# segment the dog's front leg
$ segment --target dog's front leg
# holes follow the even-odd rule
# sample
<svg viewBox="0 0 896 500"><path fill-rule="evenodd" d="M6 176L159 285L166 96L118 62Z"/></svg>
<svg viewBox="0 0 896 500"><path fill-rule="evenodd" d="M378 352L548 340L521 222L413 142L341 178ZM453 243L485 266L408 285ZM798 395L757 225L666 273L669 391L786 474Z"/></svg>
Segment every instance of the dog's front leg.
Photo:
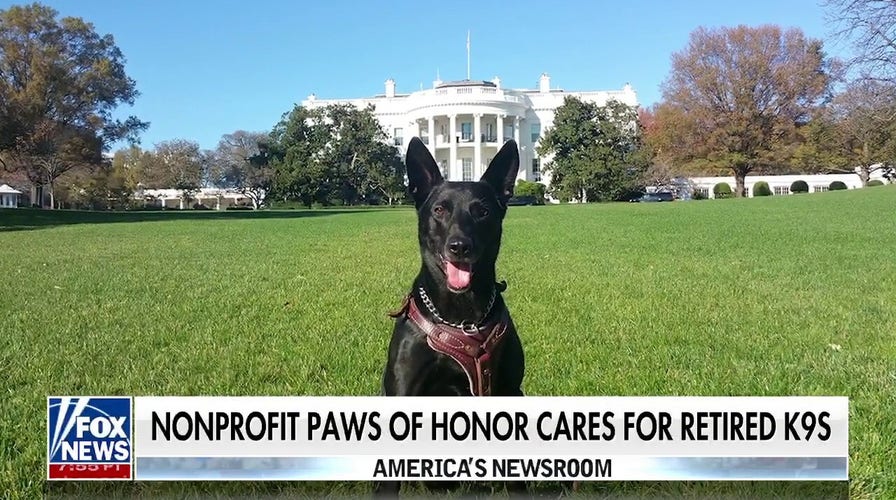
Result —
<svg viewBox="0 0 896 500"><path fill-rule="evenodd" d="M373 496L376 498L398 498L401 485L401 481L375 481L373 486ZM387 371L381 391L381 396L395 396L395 386Z"/></svg>
<svg viewBox="0 0 896 500"><path fill-rule="evenodd" d="M398 498L401 484L399 481L379 481L374 484L374 498Z"/></svg>
<svg viewBox="0 0 896 500"><path fill-rule="evenodd" d="M426 359L418 354L414 355L413 351L422 349L420 343L409 335L399 335L407 328L406 319L397 321L396 333L393 337L390 347L388 359L382 380L381 395L387 397L420 396L422 391L422 382L425 378L425 371L422 367L428 366ZM401 481L381 481L374 482L373 495L378 498L398 498L401 487ZM429 350L422 351L428 355ZM419 362L422 357L425 362ZM425 342L422 347L426 347Z"/></svg>

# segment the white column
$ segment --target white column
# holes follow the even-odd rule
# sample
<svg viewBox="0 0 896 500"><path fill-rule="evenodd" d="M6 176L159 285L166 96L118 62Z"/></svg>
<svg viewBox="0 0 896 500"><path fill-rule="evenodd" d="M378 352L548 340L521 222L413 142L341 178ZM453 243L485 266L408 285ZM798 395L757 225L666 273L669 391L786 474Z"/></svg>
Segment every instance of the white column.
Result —
<svg viewBox="0 0 896 500"><path fill-rule="evenodd" d="M503 144L504 140L504 114L497 114L497 121L496 125L497 131L496 138L497 136L497 147L500 149Z"/></svg>
<svg viewBox="0 0 896 500"><path fill-rule="evenodd" d="M431 154L435 157L436 145L435 122L435 116L428 116L428 139L429 143L427 145L429 149Z"/></svg>
<svg viewBox="0 0 896 500"><path fill-rule="evenodd" d="M457 148L456 125L456 114L451 114L449 117L449 132L448 137L450 144L449 176L449 179L460 179L462 173L457 164Z"/></svg>
<svg viewBox="0 0 896 500"><path fill-rule="evenodd" d="M514 140L518 143L516 144L520 145L520 117L515 115L514 120Z"/></svg>
<svg viewBox="0 0 896 500"><path fill-rule="evenodd" d="M482 114L476 113L474 116L474 148L473 171L473 176L474 180L478 179L481 175L483 171L481 163L482 159L481 148L482 148L481 135L481 120Z"/></svg>
<svg viewBox="0 0 896 500"><path fill-rule="evenodd" d="M429 148L430 155L431 153L434 159L436 155L436 116L430 116L427 120L427 125L429 128L429 143L425 146Z"/></svg>
<svg viewBox="0 0 896 500"><path fill-rule="evenodd" d="M420 127L419 120L415 119L409 123L408 130L403 134L402 141L402 145L397 147L402 155L406 152L409 144L411 140L415 137L420 137Z"/></svg>

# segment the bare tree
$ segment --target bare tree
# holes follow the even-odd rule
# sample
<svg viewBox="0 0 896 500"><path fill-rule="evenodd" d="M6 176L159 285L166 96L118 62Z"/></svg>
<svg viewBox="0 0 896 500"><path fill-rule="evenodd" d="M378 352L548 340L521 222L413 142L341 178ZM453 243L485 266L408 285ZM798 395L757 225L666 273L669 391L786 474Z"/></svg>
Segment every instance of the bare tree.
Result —
<svg viewBox="0 0 896 500"><path fill-rule="evenodd" d="M223 135L212 155L211 177L213 184L220 186L237 190L249 198L253 204L253 208L258 209L263 205L267 194L270 190L273 177L273 172L268 164L266 150L268 135L264 133L239 130L233 133Z"/></svg>
<svg viewBox="0 0 896 500"><path fill-rule="evenodd" d="M848 68L855 72L860 79L882 81L896 83L896 3L892 0L826 0L821 4L828 9L826 17L832 26L832 38L837 41L844 42L852 47L854 53L847 62Z"/></svg>
<svg viewBox="0 0 896 500"><path fill-rule="evenodd" d="M157 143L153 150L145 152L141 158L140 164L141 172L139 181L145 186L151 188L171 188L194 191L200 188L203 180L206 163L203 153L197 142L180 139L176 139Z"/></svg>
<svg viewBox="0 0 896 500"><path fill-rule="evenodd" d="M833 149L831 156L834 160L831 170L847 173L858 173L863 185L867 184L873 172L886 169L893 156L894 128L896 116L896 85L889 82L874 80L857 80L849 85L843 92L837 95L826 109L825 119L829 120L833 133L829 135L832 140L826 145Z"/></svg>

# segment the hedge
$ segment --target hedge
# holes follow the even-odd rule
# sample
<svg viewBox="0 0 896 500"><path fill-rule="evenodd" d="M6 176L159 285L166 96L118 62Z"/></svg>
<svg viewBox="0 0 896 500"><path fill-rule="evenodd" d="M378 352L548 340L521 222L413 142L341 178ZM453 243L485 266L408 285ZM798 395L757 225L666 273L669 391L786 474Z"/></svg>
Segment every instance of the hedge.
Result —
<svg viewBox="0 0 896 500"><path fill-rule="evenodd" d="M733 194L732 190L729 184L724 182L720 182L713 187L714 198L722 199L727 198L731 198Z"/></svg>
<svg viewBox="0 0 896 500"><path fill-rule="evenodd" d="M771 196L773 194L771 189L768 183L764 181L759 181L754 184L753 191L753 197L767 196Z"/></svg>
<svg viewBox="0 0 896 500"><path fill-rule="evenodd" d="M790 192L795 194L798 193L809 193L809 186L805 181L801 180L797 180L791 184L790 188Z"/></svg>

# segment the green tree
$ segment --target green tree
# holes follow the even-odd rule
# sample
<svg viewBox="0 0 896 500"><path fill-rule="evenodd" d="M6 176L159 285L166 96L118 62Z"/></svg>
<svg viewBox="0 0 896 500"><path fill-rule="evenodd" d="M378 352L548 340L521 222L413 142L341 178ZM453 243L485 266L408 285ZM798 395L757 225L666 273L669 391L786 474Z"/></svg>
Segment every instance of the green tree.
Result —
<svg viewBox="0 0 896 500"><path fill-rule="evenodd" d="M665 104L677 108L675 125L680 127L680 144L673 151L678 161L698 165L707 163L730 170L736 179L736 196L743 196L745 175L760 169L772 169L786 162L798 141L798 128L807 123L811 112L829 92L831 65L824 55L821 41L808 38L798 29L785 30L777 26L766 25L756 27L740 26L715 29L700 28L692 33L687 48L672 55L672 70L662 86Z"/></svg>
<svg viewBox="0 0 896 500"><path fill-rule="evenodd" d="M388 135L376 119L373 106L360 109L352 105L330 105L325 111L327 122L331 130L327 152L321 160L328 165L338 183L338 195L343 205L350 205L362 202L370 203L383 194L391 202L403 184L404 173L398 149L387 143Z"/></svg>
<svg viewBox="0 0 896 500"><path fill-rule="evenodd" d="M542 168L551 175L551 194L560 199L571 199L581 201L598 201L615 199L629 191L637 181L645 163L640 150L641 142L636 109L616 101L611 101L602 106L569 96L556 111L553 126L547 130L538 147L537 151L540 156L550 158Z"/></svg>
<svg viewBox="0 0 896 500"><path fill-rule="evenodd" d="M119 140L137 141L137 135L149 125L132 116L122 120L112 116L120 105L133 103L138 94L134 80L128 77L124 69L125 59L111 35L99 35L92 24L76 17L57 18L58 13L50 7L34 4L0 10L0 163L7 170L31 170L27 176L35 183L49 186L52 199L54 182L59 176L75 167L98 162L103 152Z"/></svg>
<svg viewBox="0 0 896 500"><path fill-rule="evenodd" d="M321 110L304 108L296 105L290 112L284 114L280 122L273 128L269 145L270 163L274 173L272 191L279 200L296 200L307 206L327 199L328 188L327 184L328 172L320 160L330 136L330 131L323 123L323 114Z"/></svg>
<svg viewBox="0 0 896 500"><path fill-rule="evenodd" d="M388 136L376 119L372 107L359 109L351 105L331 105L321 109L308 109L297 106L282 119L273 129L269 146L269 160L274 172L273 188L278 198L285 200L297 200L309 206L313 203L338 203L348 205L359 203L373 203L384 197L390 204L404 195L404 168L398 149L386 142Z"/></svg>

